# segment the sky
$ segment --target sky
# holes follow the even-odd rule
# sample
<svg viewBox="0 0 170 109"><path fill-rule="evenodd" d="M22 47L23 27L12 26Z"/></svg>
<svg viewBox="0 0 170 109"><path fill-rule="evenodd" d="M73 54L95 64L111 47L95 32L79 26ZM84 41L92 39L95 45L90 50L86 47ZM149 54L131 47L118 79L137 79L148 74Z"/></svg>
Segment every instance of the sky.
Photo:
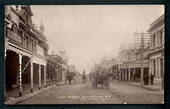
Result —
<svg viewBox="0 0 170 109"><path fill-rule="evenodd" d="M69 64L73 64L80 73L84 70L88 73L95 63L99 63L103 57L116 58L122 44L131 42L134 36L133 34L136 32L147 32L151 23L164 13L164 5L31 5L31 9L34 14L32 18L33 22L37 25L40 25L41 21L43 21L45 32L49 46L49 50L48 53L51 54L53 50L57 55L59 51L65 51L68 58Z"/></svg>

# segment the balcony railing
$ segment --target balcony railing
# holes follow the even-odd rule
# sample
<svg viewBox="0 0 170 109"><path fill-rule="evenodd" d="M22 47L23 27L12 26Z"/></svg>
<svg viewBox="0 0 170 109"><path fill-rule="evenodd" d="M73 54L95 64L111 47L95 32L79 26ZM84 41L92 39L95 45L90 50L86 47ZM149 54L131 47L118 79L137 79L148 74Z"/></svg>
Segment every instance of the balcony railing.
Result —
<svg viewBox="0 0 170 109"><path fill-rule="evenodd" d="M30 51L31 52L37 52L36 49L37 48L33 48L31 43L29 41L29 44L27 39L27 43L22 39L24 38L11 30L12 29L7 28L7 33L6 31L7 35L8 36L5 36L9 38L9 42L11 42L16 45L18 45L18 46ZM36 47L35 44L34 46ZM29 46L26 46L27 45Z"/></svg>
<svg viewBox="0 0 170 109"><path fill-rule="evenodd" d="M22 37L17 34L11 30L9 29L7 29L7 37L13 40L19 44L22 45Z"/></svg>

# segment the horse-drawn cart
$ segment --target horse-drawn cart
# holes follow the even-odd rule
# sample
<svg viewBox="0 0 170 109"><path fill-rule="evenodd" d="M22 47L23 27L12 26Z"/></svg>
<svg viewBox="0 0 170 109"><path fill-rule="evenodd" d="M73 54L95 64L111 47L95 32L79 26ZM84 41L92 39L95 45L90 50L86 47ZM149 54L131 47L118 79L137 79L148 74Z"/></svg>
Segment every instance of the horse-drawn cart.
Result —
<svg viewBox="0 0 170 109"><path fill-rule="evenodd" d="M76 71L74 67L75 66L69 66L69 67L66 73L66 79L65 77L66 84L68 80L69 84L73 83L72 82L73 79L75 83L75 75L76 77L75 73L76 75Z"/></svg>
<svg viewBox="0 0 170 109"><path fill-rule="evenodd" d="M72 81L75 74L74 72L69 72L69 70L66 74L66 82L68 79L69 84L71 84L71 80Z"/></svg>
<svg viewBox="0 0 170 109"><path fill-rule="evenodd" d="M110 76L108 74L102 73L91 73L90 76L91 83L92 87L97 88L99 85L103 88L109 88L109 84Z"/></svg>

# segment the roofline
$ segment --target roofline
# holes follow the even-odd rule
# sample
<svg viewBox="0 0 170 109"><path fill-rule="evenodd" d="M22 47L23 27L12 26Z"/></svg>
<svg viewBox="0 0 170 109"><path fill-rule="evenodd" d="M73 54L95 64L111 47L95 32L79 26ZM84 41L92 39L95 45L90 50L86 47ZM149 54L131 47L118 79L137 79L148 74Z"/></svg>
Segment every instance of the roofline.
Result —
<svg viewBox="0 0 170 109"><path fill-rule="evenodd" d="M164 14L159 17L154 21L150 24L150 28L146 31L149 32L150 32L153 27L159 22L164 19Z"/></svg>
<svg viewBox="0 0 170 109"><path fill-rule="evenodd" d="M156 24L163 19L164 19L164 14L159 17L149 25L152 27Z"/></svg>

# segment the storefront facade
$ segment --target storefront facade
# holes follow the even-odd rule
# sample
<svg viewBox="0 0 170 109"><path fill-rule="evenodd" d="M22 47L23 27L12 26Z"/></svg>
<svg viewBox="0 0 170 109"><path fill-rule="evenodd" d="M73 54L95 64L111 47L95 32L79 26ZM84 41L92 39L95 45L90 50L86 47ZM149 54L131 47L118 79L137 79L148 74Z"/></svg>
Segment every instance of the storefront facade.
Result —
<svg viewBox="0 0 170 109"><path fill-rule="evenodd" d="M162 82L162 88L164 88L164 65L165 67L164 62L164 51L165 37L164 20L164 15L162 15L151 24L149 29L148 31L150 34L150 45L149 62L149 67L150 65L149 73L153 75L154 75L154 77L161 80Z"/></svg>
<svg viewBox="0 0 170 109"><path fill-rule="evenodd" d="M143 82L147 74L148 77L149 73L149 62L148 57L149 49L148 47L144 48L143 53L143 59L141 56L141 48L137 49L133 47L134 48L128 49L126 49L119 52L119 74L120 72L119 76L120 80L127 81L131 80L133 81L142 81ZM141 74L142 71L143 73L143 75L141 75ZM141 76L143 79L141 80Z"/></svg>
<svg viewBox="0 0 170 109"><path fill-rule="evenodd" d="M39 28L41 29L37 30L33 24L31 18L32 15L33 17L30 6L26 5L7 5L5 8L5 59L6 63L5 78L5 83L6 91L10 93L12 91L15 89L19 89L19 96L23 96L25 86L27 88L29 87L32 93L35 88L36 82L37 84L39 89L40 89L44 86L46 86L46 67L47 61L46 63L47 58L48 46L46 38L43 33L44 29L42 22Z"/></svg>

